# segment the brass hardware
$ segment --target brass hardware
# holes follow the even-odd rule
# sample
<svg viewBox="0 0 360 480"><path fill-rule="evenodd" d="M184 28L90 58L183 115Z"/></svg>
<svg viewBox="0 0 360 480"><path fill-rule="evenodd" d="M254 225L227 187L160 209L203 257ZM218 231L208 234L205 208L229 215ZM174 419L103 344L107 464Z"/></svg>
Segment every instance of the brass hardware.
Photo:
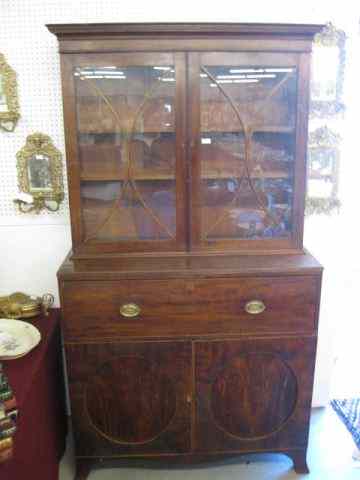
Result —
<svg viewBox="0 0 360 480"><path fill-rule="evenodd" d="M48 312L49 308L53 305L54 301L54 297L52 294L48 293L42 296L42 306L43 312L45 316L48 316L49 313Z"/></svg>
<svg viewBox="0 0 360 480"><path fill-rule="evenodd" d="M248 302L247 302L245 306L245 311L250 314L254 315L259 314L265 311L266 307L264 303L260 300L252 300Z"/></svg>
<svg viewBox="0 0 360 480"><path fill-rule="evenodd" d="M139 315L141 311L140 307L136 304L132 303L127 303L129 304L123 304L120 308L120 314L124 317L130 318L135 317Z"/></svg>
<svg viewBox="0 0 360 480"><path fill-rule="evenodd" d="M192 402L192 398L190 394L187 394L186 398L186 402L189 404L193 403Z"/></svg>
<svg viewBox="0 0 360 480"><path fill-rule="evenodd" d="M30 296L21 292L16 292L8 296L0 297L0 315L3 315L7 318L11 318L15 319L22 318L31 318L41 314L41 310L46 316L48 310L54 302L54 298L52 294L48 293L43 295L43 297Z"/></svg>

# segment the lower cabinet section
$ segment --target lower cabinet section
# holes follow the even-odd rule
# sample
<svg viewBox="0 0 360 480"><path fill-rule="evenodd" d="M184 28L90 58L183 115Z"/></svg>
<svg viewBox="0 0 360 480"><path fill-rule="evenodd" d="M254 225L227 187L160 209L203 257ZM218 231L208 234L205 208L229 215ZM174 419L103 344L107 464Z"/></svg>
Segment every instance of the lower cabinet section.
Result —
<svg viewBox="0 0 360 480"><path fill-rule="evenodd" d="M299 338L250 338L210 341L141 342L109 344L70 344L66 346L77 457L118 457L123 456L196 453L203 454L249 451L285 451L291 449L306 449L308 432L316 342L315 337Z"/></svg>
<svg viewBox="0 0 360 480"><path fill-rule="evenodd" d="M177 453L188 452L190 448L191 399L188 394L191 390L191 344L180 342L159 342L157 343L135 343L67 345L66 349L69 377L72 412L77 456L112 456L142 454Z"/></svg>

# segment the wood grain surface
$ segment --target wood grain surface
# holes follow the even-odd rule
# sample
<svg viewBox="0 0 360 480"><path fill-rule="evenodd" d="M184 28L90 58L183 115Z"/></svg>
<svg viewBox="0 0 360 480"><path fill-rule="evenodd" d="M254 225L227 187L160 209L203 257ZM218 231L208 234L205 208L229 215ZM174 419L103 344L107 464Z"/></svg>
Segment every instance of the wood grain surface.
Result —
<svg viewBox="0 0 360 480"><path fill-rule="evenodd" d="M66 281L62 290L65 340L75 342L95 341L100 338L110 341L127 337L156 337L210 335L234 335L256 333L304 333L311 334L315 332L318 298L317 277L293 277L236 278L225 278L197 280L125 280L121 282L97 281ZM137 317L127 318L120 314L120 306L134 302L141 310ZM266 310L259 314L250 314L245 311L245 304L252 300L260 300L265 304Z"/></svg>

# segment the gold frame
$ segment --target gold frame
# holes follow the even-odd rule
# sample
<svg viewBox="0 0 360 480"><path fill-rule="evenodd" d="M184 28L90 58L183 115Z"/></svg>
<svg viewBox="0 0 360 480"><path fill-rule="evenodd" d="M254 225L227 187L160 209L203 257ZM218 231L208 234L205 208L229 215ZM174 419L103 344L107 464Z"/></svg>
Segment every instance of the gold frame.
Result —
<svg viewBox="0 0 360 480"><path fill-rule="evenodd" d="M64 198L62 153L53 145L51 138L47 135L37 132L27 137L25 146L16 154L17 160L18 182L19 188L22 192L32 195L34 201L30 204L20 199L13 200L23 214L35 211L37 213L44 209L54 212L59 210L60 205ZM51 184L51 188L36 188L35 191L30 182L29 173L29 160L35 155L44 155L49 161L49 169Z"/></svg>
<svg viewBox="0 0 360 480"><path fill-rule="evenodd" d="M344 31L335 28L335 27L331 22L326 25L324 29L314 37L314 45L322 48L337 47L338 51L338 62L334 69L334 76L336 76L336 89L335 98L332 100L318 100L315 95L313 85L311 80L310 92L311 90L310 109L310 117L319 119L332 118L342 114L345 112L345 106L342 100L346 61L346 35Z"/></svg>
<svg viewBox="0 0 360 480"><path fill-rule="evenodd" d="M326 126L317 129L309 134L308 145L308 169L307 180L317 179L321 180L321 171L311 170L312 165L311 160L312 155L319 153L326 159L333 159L332 169L331 173L326 180L332 184L331 193L326 197L313 197L308 190L306 201L306 207L305 211L306 215L319 214L329 214L333 211L339 211L341 204L338 195L339 173L339 168L340 152L339 147L341 140L340 135L334 132Z"/></svg>
<svg viewBox="0 0 360 480"><path fill-rule="evenodd" d="M20 117L19 109L19 105L17 91L17 86L16 73L7 63L4 55L0 53L0 75L3 89L6 100L8 110L5 112L0 112L0 129L1 129L7 132L13 132Z"/></svg>

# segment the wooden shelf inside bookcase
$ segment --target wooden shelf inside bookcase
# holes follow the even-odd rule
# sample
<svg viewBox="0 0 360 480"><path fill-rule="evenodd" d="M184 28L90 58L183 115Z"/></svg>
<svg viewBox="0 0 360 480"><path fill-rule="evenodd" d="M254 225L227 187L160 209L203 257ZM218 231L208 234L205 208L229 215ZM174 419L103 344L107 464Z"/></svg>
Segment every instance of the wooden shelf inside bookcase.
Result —
<svg viewBox="0 0 360 480"><path fill-rule="evenodd" d="M132 173L131 178L136 181L160 181L175 180L175 176L170 173L164 172L139 171ZM81 174L81 181L95 182L104 181L122 181L126 178L124 174L111 174L101 173L92 175L92 174ZM215 180L222 179L238 178L239 175L235 172L226 172L208 171L200 177L203 179ZM252 174L250 178L260 178L275 179L290 178L292 174L282 171L273 171L269 172L265 172L262 174Z"/></svg>
<svg viewBox="0 0 360 480"><path fill-rule="evenodd" d="M167 172L154 172L138 171L136 172L132 172L130 178L134 180L141 181L149 181L154 180L158 181L165 180L175 180L175 175ZM108 173L91 174L87 173L81 175L81 181L95 181L123 181L127 175L121 173L107 174Z"/></svg>
<svg viewBox="0 0 360 480"><path fill-rule="evenodd" d="M294 133L296 127L292 126L250 126L253 133ZM219 129L213 128L215 129L201 130L201 134L224 133L242 133L243 131L235 128L233 129Z"/></svg>
<svg viewBox="0 0 360 480"><path fill-rule="evenodd" d="M252 126L251 130L254 133L294 133L296 127L292 126ZM156 129L152 128L153 129L144 129L140 131L134 131L132 135L146 134L151 135L155 135L163 133L170 133L174 134L177 133L173 130L160 128ZM226 128L222 129L218 128L213 129L201 130L201 134L226 133L242 133L242 131L237 128ZM103 135L114 134L120 134L121 132L114 130L107 130L103 129L105 130L100 132L89 130L80 130L79 134Z"/></svg>

